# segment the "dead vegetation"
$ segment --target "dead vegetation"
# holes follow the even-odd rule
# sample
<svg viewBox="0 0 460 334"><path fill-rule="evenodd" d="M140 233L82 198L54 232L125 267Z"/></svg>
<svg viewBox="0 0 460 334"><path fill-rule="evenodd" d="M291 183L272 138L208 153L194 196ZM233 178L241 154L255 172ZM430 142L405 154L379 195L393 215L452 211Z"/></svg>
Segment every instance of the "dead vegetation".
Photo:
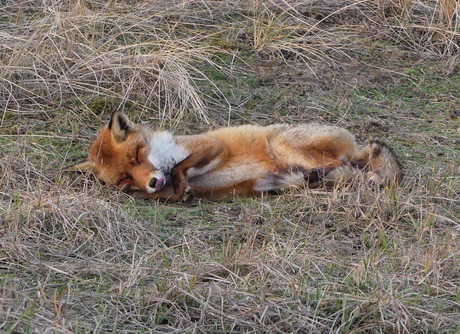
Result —
<svg viewBox="0 0 460 334"><path fill-rule="evenodd" d="M104 333L108 332L213 333L456 333L460 328L460 224L460 149L458 116L458 4L451 1L173 1L125 1L69 0L31 1L4 1L0 8L0 222L0 331L7 333ZM317 121L333 122L349 128L361 138L384 137L404 160L406 178L400 188L371 193L363 187L332 191L291 189L280 195L182 207L175 204L138 200L108 188L89 176L63 175L63 168L82 160L94 134L114 109L122 109L139 120L188 132L223 124Z"/></svg>

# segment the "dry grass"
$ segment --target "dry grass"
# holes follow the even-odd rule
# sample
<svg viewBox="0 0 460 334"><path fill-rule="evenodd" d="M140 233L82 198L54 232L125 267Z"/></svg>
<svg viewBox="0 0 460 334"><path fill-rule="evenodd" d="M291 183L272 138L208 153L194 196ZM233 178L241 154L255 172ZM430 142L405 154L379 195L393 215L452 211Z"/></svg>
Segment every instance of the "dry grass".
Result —
<svg viewBox="0 0 460 334"><path fill-rule="evenodd" d="M206 36L175 37L174 27L162 27L158 29L150 29L162 21L162 15L172 15L157 11L153 4L130 8L111 3L55 0L39 5L34 1L20 3L18 12L6 18L4 34L5 41L2 47L4 63L2 67L2 98L7 102L6 108L15 112L33 111L42 106L57 107L72 99L87 106L90 99L100 96L117 101L116 108L125 108L127 103L133 104L138 108L157 112L161 121L180 121L185 113L195 113L198 117L206 119L205 108L191 78L196 61L208 61L208 49L201 42ZM142 17L138 15L137 11L142 11ZM33 13L24 18L28 11ZM102 6L92 8L91 4Z"/></svg>
<svg viewBox="0 0 460 334"><path fill-rule="evenodd" d="M460 18L459 13L460 15L460 6L456 1L450 0L440 0L440 17L443 22L451 29L455 29L460 27L460 21L459 23Z"/></svg>
<svg viewBox="0 0 460 334"><path fill-rule="evenodd" d="M0 332L13 333L457 333L460 329L460 201L460 157L458 135L458 34L454 22L456 16L442 3L427 1L361 1L357 2L235 1L25 1L4 1L0 8L0 147ZM345 125L363 138L373 135L385 137L405 160L406 178L401 187L374 193L363 187L332 191L291 189L280 195L182 207L176 204L137 200L107 187L89 176L62 175L61 169L83 159L91 139L113 109L123 109L136 119L188 131L208 128L209 124L319 120Z"/></svg>
<svg viewBox="0 0 460 334"><path fill-rule="evenodd" d="M232 204L209 204L193 208L164 207L157 203L137 203L119 194L109 193L92 180L80 179L78 188L67 180L51 182L23 159L11 158L3 166L2 188L8 189L12 197L3 194L2 268L2 328L7 332L68 332L146 331L167 332L318 332L423 332L427 331L454 332L458 325L459 308L458 283L459 238L458 211L459 181L448 175L434 175L424 184L411 183L412 191L405 189L370 195L365 189L327 193L322 191L292 192L276 198L258 199ZM23 179L27 179L29 190L21 189Z"/></svg>
<svg viewBox="0 0 460 334"><path fill-rule="evenodd" d="M454 1L447 0L431 1L394 0L386 1L376 1L380 12L380 16L384 20L379 22L392 27L393 38L397 38L400 42L403 41L409 45L423 51L427 51L447 55L454 55L458 53L459 43L458 19L459 5Z"/></svg>
<svg viewBox="0 0 460 334"><path fill-rule="evenodd" d="M382 12L384 16L387 12L388 13L401 19L406 19L409 17L412 0L376 0L375 3L377 4L378 10Z"/></svg>

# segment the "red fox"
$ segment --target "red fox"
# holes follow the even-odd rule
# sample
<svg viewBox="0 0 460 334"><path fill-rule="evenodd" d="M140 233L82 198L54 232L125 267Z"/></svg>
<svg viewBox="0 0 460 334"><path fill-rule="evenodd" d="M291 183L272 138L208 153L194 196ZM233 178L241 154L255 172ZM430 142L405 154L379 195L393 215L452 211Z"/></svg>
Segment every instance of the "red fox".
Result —
<svg viewBox="0 0 460 334"><path fill-rule="evenodd" d="M299 187L316 187L322 184L335 185L361 179L375 186L397 184L402 176L401 167L393 151L380 141L373 141L359 149L352 134L343 128L315 123L294 125L278 124L263 127L251 125L223 128L197 135L175 135L166 131L154 131L144 126L133 124L122 112L115 112L91 146L88 160L68 170L94 173L100 180L124 190L133 190L150 198L167 199L187 203L195 197L213 199L257 194L262 192L277 191L290 186Z"/></svg>

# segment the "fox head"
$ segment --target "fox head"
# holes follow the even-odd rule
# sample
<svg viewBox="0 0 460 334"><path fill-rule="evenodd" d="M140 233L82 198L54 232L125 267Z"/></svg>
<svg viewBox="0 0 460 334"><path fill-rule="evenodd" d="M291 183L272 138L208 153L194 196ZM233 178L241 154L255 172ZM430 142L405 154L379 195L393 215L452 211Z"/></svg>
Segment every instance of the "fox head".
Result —
<svg viewBox="0 0 460 334"><path fill-rule="evenodd" d="M68 169L68 171L91 172L99 179L120 189L129 190L138 190L149 193L153 193L158 191L163 188L166 182L164 174L162 170L156 168L149 159L149 144L151 133L147 128L133 124L122 112L115 112L112 116L110 122L106 125L92 144L90 150L89 156L87 160Z"/></svg>

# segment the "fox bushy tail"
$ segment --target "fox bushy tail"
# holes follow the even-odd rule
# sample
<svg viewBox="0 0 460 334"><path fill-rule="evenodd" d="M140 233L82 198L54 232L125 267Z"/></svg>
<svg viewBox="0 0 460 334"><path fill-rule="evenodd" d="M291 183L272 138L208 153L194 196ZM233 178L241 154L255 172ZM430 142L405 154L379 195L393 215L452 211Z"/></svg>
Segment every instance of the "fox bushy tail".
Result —
<svg viewBox="0 0 460 334"><path fill-rule="evenodd" d="M346 184L355 183L357 179L366 182L369 186L378 187L396 185L402 180L402 169L401 164L393 150L383 142L378 140L373 140L366 145L359 151L357 155L343 165L332 170L325 176L324 180L327 186L348 185Z"/></svg>

